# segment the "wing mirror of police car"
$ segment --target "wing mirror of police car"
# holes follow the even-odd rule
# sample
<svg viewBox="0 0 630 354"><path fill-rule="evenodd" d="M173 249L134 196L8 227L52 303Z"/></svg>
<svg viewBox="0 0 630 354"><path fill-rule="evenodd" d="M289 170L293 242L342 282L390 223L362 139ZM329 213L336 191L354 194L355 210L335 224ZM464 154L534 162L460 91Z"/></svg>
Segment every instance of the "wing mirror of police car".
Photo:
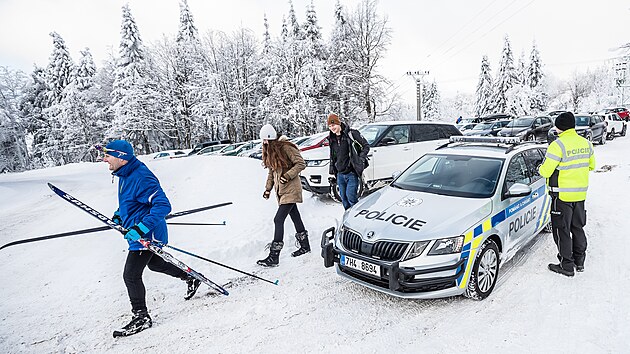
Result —
<svg viewBox="0 0 630 354"><path fill-rule="evenodd" d="M520 183L514 183L509 189L506 194L505 196L508 198L515 197L521 197L529 195L532 191L531 187L527 185Z"/></svg>
<svg viewBox="0 0 630 354"><path fill-rule="evenodd" d="M395 180L402 172L399 170L395 171L392 174L392 178Z"/></svg>

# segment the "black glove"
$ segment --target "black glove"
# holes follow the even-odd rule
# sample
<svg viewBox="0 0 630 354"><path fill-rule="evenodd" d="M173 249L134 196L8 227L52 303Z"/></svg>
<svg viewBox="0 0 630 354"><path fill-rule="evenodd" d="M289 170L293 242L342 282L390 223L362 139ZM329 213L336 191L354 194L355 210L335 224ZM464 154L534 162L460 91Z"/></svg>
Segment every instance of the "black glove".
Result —
<svg viewBox="0 0 630 354"><path fill-rule="evenodd" d="M329 184L331 184L332 185L337 183L336 177L329 177L328 180Z"/></svg>
<svg viewBox="0 0 630 354"><path fill-rule="evenodd" d="M121 225L122 223L122 219L120 215L118 209L114 214L112 218L111 218L114 223L118 225Z"/></svg>
<svg viewBox="0 0 630 354"><path fill-rule="evenodd" d="M263 194L263 198L265 199L269 199L270 195L270 191L268 190L266 190Z"/></svg>
<svg viewBox="0 0 630 354"><path fill-rule="evenodd" d="M290 179L285 175L287 174L285 174L281 176L279 180L281 184L287 183Z"/></svg>

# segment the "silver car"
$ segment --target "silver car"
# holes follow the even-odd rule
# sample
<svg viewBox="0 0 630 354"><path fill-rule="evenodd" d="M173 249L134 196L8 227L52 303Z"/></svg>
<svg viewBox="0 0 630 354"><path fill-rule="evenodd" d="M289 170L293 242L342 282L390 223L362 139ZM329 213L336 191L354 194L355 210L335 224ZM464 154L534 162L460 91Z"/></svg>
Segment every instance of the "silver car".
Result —
<svg viewBox="0 0 630 354"><path fill-rule="evenodd" d="M544 145L520 142L519 138L468 137L453 136L449 144L423 156L410 166L388 186L366 197L345 213L340 227L327 229L322 236L322 254L326 268L335 266L338 274L370 288L403 298L433 298L462 295L477 299L486 298L493 290L497 280L500 265L531 240L550 223L550 199L546 192L545 181L537 172L537 166L542 163L546 149Z"/></svg>

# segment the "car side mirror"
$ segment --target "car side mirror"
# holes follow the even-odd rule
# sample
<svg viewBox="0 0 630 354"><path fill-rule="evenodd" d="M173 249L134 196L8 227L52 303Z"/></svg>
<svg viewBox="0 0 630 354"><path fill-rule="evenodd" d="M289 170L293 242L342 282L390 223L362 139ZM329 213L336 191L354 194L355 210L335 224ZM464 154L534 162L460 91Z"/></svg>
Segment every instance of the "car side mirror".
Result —
<svg viewBox="0 0 630 354"><path fill-rule="evenodd" d="M521 197L529 195L532 191L531 187L527 185L520 183L514 183L509 189L506 194L507 199L508 198L515 197Z"/></svg>
<svg viewBox="0 0 630 354"><path fill-rule="evenodd" d="M392 145L396 144L396 140L393 138L389 137L385 137L380 141L379 146L383 146Z"/></svg>
<svg viewBox="0 0 630 354"><path fill-rule="evenodd" d="M395 180L402 172L399 170L397 170L392 173L392 178Z"/></svg>

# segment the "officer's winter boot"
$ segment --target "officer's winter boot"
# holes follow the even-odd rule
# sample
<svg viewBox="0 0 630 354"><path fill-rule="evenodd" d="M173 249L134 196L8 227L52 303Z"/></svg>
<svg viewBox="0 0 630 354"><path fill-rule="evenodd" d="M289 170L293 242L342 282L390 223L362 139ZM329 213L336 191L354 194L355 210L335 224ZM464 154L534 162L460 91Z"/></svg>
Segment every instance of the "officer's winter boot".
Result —
<svg viewBox="0 0 630 354"><path fill-rule="evenodd" d="M275 241L271 243L270 248L270 252L267 258L257 261L257 264L267 267L273 267L278 266L279 262L279 255L284 243L281 241L277 242Z"/></svg>
<svg viewBox="0 0 630 354"><path fill-rule="evenodd" d="M194 296L194 295L197 291L201 283L199 280L191 276L190 276L186 279L187 287L187 292L184 298L186 300L188 300Z"/></svg>
<svg viewBox="0 0 630 354"><path fill-rule="evenodd" d="M134 311L132 319L129 323L120 329L113 331L113 338L128 336L135 334L144 330L145 329L152 327L152 321L146 309L141 311Z"/></svg>
<svg viewBox="0 0 630 354"><path fill-rule="evenodd" d="M300 248L297 250L291 253L291 256L294 257L300 256L304 254L309 253L311 250L308 238L308 233L306 230L295 234L296 240L296 246Z"/></svg>

